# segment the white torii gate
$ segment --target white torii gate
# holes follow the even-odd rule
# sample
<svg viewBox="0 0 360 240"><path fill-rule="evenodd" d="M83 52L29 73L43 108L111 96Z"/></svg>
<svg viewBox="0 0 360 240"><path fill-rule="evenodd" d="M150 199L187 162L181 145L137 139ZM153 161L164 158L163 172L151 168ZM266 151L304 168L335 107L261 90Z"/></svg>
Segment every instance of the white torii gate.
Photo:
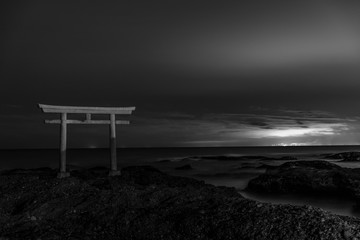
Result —
<svg viewBox="0 0 360 240"><path fill-rule="evenodd" d="M114 176L122 174L117 168L116 145L116 124L129 124L129 121L120 120L116 120L116 114L131 114L135 109L135 107L89 107L67 106L59 106L39 104L39 106L44 113L61 113L61 119L51 120L45 120L45 123L52 124L61 124L60 139L60 170L58 174L58 178L70 177L70 173L66 171L66 154L67 132L67 124L110 124L110 144L111 154L110 169L109 176ZM91 114L108 114L111 118L108 120L91 120ZM67 118L67 114L83 114L87 115L85 120L72 120Z"/></svg>

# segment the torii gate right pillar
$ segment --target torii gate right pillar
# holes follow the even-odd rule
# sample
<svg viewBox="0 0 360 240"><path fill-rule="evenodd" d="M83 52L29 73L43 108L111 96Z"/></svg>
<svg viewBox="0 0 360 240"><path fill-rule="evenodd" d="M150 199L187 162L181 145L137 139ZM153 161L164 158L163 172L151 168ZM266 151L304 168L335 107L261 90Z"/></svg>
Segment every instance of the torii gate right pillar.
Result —
<svg viewBox="0 0 360 240"><path fill-rule="evenodd" d="M117 168L117 156L116 137L116 123L115 114L110 114L110 142L109 140L110 146L110 155L111 153L110 169L109 176L116 176L121 174L121 173Z"/></svg>
<svg viewBox="0 0 360 240"><path fill-rule="evenodd" d="M60 170L58 174L58 178L70 177L70 172L66 172L66 155L67 135L67 113L61 113L61 119L60 138L60 157L59 168Z"/></svg>

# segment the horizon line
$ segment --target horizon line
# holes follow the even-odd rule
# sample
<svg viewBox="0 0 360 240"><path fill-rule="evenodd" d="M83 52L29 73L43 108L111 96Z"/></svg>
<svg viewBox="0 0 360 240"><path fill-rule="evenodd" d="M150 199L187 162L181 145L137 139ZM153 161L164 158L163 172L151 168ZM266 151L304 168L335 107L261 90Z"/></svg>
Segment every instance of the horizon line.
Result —
<svg viewBox="0 0 360 240"><path fill-rule="evenodd" d="M360 147L360 144L339 144L335 145L329 144L325 144L323 145L291 145L287 146L275 145L263 145L255 146L251 145L249 146L188 146L158 147L118 147L115 149L168 149L189 148L294 148L315 147ZM59 148L0 148L0 151L13 150L59 150ZM78 147L76 148L68 148L68 150L85 150L83 149L90 150L108 150L111 148L107 147Z"/></svg>

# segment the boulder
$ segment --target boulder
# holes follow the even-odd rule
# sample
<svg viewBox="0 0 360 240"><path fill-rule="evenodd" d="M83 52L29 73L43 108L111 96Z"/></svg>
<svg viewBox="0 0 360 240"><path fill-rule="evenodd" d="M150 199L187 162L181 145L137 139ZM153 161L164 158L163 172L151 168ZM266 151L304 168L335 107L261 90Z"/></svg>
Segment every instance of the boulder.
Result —
<svg viewBox="0 0 360 240"><path fill-rule="evenodd" d="M189 170L193 169L191 165L189 164L188 164L174 168L177 170Z"/></svg>
<svg viewBox="0 0 360 240"><path fill-rule="evenodd" d="M276 167L269 169L265 173L250 181L247 188L249 190L260 192L273 193L312 193L322 194L326 193L333 194L343 194L352 195L353 193L349 181L349 177L347 171L336 165L325 161L298 161L294 162L288 162Z"/></svg>
<svg viewBox="0 0 360 240"><path fill-rule="evenodd" d="M360 152L344 152L340 153L332 154L327 154L323 157L326 159L337 159L348 162L356 162L360 161Z"/></svg>
<svg viewBox="0 0 360 240"><path fill-rule="evenodd" d="M290 193L313 194L325 194L342 196L355 199L356 203L355 208L360 209L360 169L351 169L343 168L335 164L325 161L296 161L294 162L288 162L276 167L270 168L263 174L253 179L248 183L247 190L264 193Z"/></svg>

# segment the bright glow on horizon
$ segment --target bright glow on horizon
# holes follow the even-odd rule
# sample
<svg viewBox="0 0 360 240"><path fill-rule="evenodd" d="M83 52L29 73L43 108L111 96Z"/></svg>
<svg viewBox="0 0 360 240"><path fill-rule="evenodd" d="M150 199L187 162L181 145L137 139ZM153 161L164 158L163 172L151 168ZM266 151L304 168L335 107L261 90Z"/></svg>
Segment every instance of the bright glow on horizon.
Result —
<svg viewBox="0 0 360 240"><path fill-rule="evenodd" d="M282 129L270 130L267 134L268 136L273 137L296 137L306 135L330 135L334 134L333 129L329 128L302 128L298 129Z"/></svg>
<svg viewBox="0 0 360 240"><path fill-rule="evenodd" d="M283 147L290 146L309 146L309 144L305 143L280 143L278 144L274 144L271 146L285 146Z"/></svg>
<svg viewBox="0 0 360 240"><path fill-rule="evenodd" d="M295 137L314 136L324 136L335 135L348 129L348 125L341 123L324 123L320 124L313 124L305 128L297 127L280 127L272 129L252 129L247 132L247 136L254 138L291 138Z"/></svg>

